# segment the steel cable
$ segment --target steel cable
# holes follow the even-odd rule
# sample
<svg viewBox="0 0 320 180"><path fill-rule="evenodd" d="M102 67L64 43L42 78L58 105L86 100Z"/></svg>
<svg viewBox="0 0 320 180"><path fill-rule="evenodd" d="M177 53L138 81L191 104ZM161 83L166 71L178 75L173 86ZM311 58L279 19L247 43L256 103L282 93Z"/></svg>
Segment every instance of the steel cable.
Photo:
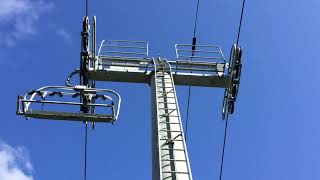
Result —
<svg viewBox="0 0 320 180"><path fill-rule="evenodd" d="M87 178L87 150L88 136L87 137L88 124L86 120L85 125L85 145L84 150L85 148L84 155L84 180L88 179Z"/></svg>
<svg viewBox="0 0 320 180"><path fill-rule="evenodd" d="M193 37L195 37L196 33L197 26L198 16L199 8L200 0L197 0L197 4L196 13L194 26Z"/></svg>
<svg viewBox="0 0 320 180"><path fill-rule="evenodd" d="M228 123L229 117L227 112L227 115L225 125L224 132L223 145L221 157L220 171L219 180L222 180L223 169L224 163L225 149L226 145L227 133L228 127ZM238 29L236 45L238 46L241 32L241 30L243 15L244 11L245 3L246 0L243 0L241 12L240 20Z"/></svg>
<svg viewBox="0 0 320 180"><path fill-rule="evenodd" d="M238 30L237 39L237 43L236 43L238 47L238 45L240 37L242 23L243 15L245 5L245 1L247 0L243 0L241 13L239 26Z"/></svg>
<svg viewBox="0 0 320 180"><path fill-rule="evenodd" d="M228 124L228 120L229 118L228 113L225 121L224 135L223 144L221 159L220 170L219 176L219 180L223 180L222 179L223 168L224 162L225 149L227 136Z"/></svg>
<svg viewBox="0 0 320 180"><path fill-rule="evenodd" d="M85 13L86 16L88 16L88 0L86 0Z"/></svg>
<svg viewBox="0 0 320 180"><path fill-rule="evenodd" d="M192 58L193 56L194 56L194 52L196 45L196 32L197 28L198 16L200 0L197 0L197 4L195 18L194 28L193 33L192 44ZM187 107L186 123L185 132L185 141L187 141L187 136L189 120L189 113L191 97L191 86L188 86L188 90ZM192 59L191 57L191 62L192 60ZM192 74L192 71L191 72Z"/></svg>

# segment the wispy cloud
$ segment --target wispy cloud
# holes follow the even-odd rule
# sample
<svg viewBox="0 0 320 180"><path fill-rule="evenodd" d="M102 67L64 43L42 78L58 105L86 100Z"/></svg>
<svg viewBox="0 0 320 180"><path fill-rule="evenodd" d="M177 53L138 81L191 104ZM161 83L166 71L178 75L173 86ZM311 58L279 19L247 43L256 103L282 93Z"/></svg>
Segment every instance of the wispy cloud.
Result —
<svg viewBox="0 0 320 180"><path fill-rule="evenodd" d="M49 2L46 2L42 0L0 0L0 22L1 32L4 36L4 41L6 45L11 47L15 45L18 40L21 40L33 35L36 34L36 25L39 20L41 15L49 11L53 8L53 3Z"/></svg>
<svg viewBox="0 0 320 180"><path fill-rule="evenodd" d="M70 33L64 29L59 29L56 31L57 35L59 35L66 43L71 44L72 43L72 39Z"/></svg>
<svg viewBox="0 0 320 180"><path fill-rule="evenodd" d="M33 180L33 176L32 175L33 171L33 167L30 161L30 158L27 149L24 147L20 147L14 148L0 140L0 179L3 180Z"/></svg>

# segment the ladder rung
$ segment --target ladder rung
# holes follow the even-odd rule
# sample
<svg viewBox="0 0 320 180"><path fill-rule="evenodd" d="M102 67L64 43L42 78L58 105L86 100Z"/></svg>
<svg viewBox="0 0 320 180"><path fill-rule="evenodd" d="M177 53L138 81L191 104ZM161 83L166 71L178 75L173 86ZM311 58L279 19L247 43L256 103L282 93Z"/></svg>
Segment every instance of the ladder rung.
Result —
<svg viewBox="0 0 320 180"><path fill-rule="evenodd" d="M172 115L164 114L159 116L166 117L180 117L177 115Z"/></svg>
<svg viewBox="0 0 320 180"><path fill-rule="evenodd" d="M169 141L184 141L181 139L172 139ZM162 140L168 141L168 139L162 138L159 139Z"/></svg>
<svg viewBox="0 0 320 180"><path fill-rule="evenodd" d="M159 130L162 132L178 132L182 133L182 131L172 130Z"/></svg>
<svg viewBox="0 0 320 180"><path fill-rule="evenodd" d="M169 97L165 96L161 96L157 98L160 99L165 98L168 99L175 99L175 97Z"/></svg>
<svg viewBox="0 0 320 180"><path fill-rule="evenodd" d="M175 88L173 87L161 86L157 86L157 87L164 88Z"/></svg>
<svg viewBox="0 0 320 180"><path fill-rule="evenodd" d="M157 103L166 104L175 104L177 103L169 102L159 102Z"/></svg>
<svg viewBox="0 0 320 180"><path fill-rule="evenodd" d="M157 86L160 90L164 91L166 91L161 89L166 89L166 90L170 89L174 89L174 87L163 86L161 85L162 86L158 85Z"/></svg>
<svg viewBox="0 0 320 180"><path fill-rule="evenodd" d="M163 159L160 161L171 161L182 162L186 162L186 160L184 160L178 159L180 160L176 159Z"/></svg>
<svg viewBox="0 0 320 180"><path fill-rule="evenodd" d="M172 78L171 77L167 77L164 75L160 75L156 76L160 78L157 78L157 80L171 80ZM167 76L169 76L168 74Z"/></svg>
<svg viewBox="0 0 320 180"><path fill-rule="evenodd" d="M163 106L168 105L173 105L177 103L171 102L173 103L163 102L158 102L158 105L165 105Z"/></svg>
<svg viewBox="0 0 320 180"><path fill-rule="evenodd" d="M180 117L178 116L161 116L163 117L159 117L162 118L175 117Z"/></svg>
<svg viewBox="0 0 320 180"><path fill-rule="evenodd" d="M168 148L162 148L159 150L167 150L180 151L186 151L184 149L180 149Z"/></svg>
<svg viewBox="0 0 320 180"><path fill-rule="evenodd" d="M157 81L157 84L163 84L163 83L172 85L172 82L170 81L165 81L159 80L161 81Z"/></svg>
<svg viewBox="0 0 320 180"><path fill-rule="evenodd" d="M165 78L160 78L162 79L166 79L171 80L171 78L166 78L164 76L156 76L159 77L163 77Z"/></svg>
<svg viewBox="0 0 320 180"><path fill-rule="evenodd" d="M173 84L171 80L170 82L163 81L159 80L161 81L157 81L156 80L157 84L161 84L161 86L164 82L165 83L168 85L172 85Z"/></svg>
<svg viewBox="0 0 320 180"><path fill-rule="evenodd" d="M159 91L157 92L166 93L174 93L174 88L170 89L172 90L167 91L163 92L165 91Z"/></svg>
<svg viewBox="0 0 320 180"><path fill-rule="evenodd" d="M156 81L157 85L161 85L165 84L168 85L172 85L172 84L171 80L170 82L164 81Z"/></svg>
<svg viewBox="0 0 320 180"><path fill-rule="evenodd" d="M166 82L165 80L165 82L161 81L157 81L157 84L161 84L162 85L164 83L168 84L169 86L169 84L172 85L172 84L171 80L170 82Z"/></svg>
<svg viewBox="0 0 320 180"><path fill-rule="evenodd" d="M161 90L163 91L156 91L159 93L165 94L174 93L174 90L173 92L174 88L170 89L172 90L166 91Z"/></svg>
<svg viewBox="0 0 320 180"><path fill-rule="evenodd" d="M179 124L181 123L168 122L167 122L162 121L158 123L165 124Z"/></svg>
<svg viewBox="0 0 320 180"><path fill-rule="evenodd" d="M168 78L162 75L158 75L156 79L158 80L171 80L171 78ZM171 82L172 81L170 81L170 82Z"/></svg>
<svg viewBox="0 0 320 180"><path fill-rule="evenodd" d="M168 93L174 93L173 89L174 91L174 88L172 88L172 89L166 92L160 91L157 92Z"/></svg>
<svg viewBox="0 0 320 180"><path fill-rule="evenodd" d="M163 93L158 97L166 97L171 98L175 98L175 96L168 96L170 97L167 96L169 93L168 94L164 93ZM173 93L173 95L174 95L174 94Z"/></svg>
<svg viewBox="0 0 320 180"><path fill-rule="evenodd" d="M166 90L160 90L160 91L157 91L158 93L163 93L163 94L166 94L166 93L174 93L173 88L171 90L168 90L166 89ZM166 90L167 90L167 91Z"/></svg>
<svg viewBox="0 0 320 180"><path fill-rule="evenodd" d="M162 95L159 97L157 98L165 98L163 97L170 98L176 98L171 96L170 97L166 96L162 96Z"/></svg>
<svg viewBox="0 0 320 180"><path fill-rule="evenodd" d="M170 96L168 97L169 93L162 93L159 97L168 97L169 98L172 97L172 96ZM173 93L172 91L171 93ZM173 96L174 98L175 96ZM173 94L174 95L174 94Z"/></svg>
<svg viewBox="0 0 320 180"><path fill-rule="evenodd" d="M172 109L173 108L157 108L159 109L172 110L178 110L176 108Z"/></svg>
<svg viewBox="0 0 320 180"><path fill-rule="evenodd" d="M173 171L162 171L162 173L168 173L173 174L171 173L182 174L189 174L189 172Z"/></svg>
<svg viewBox="0 0 320 180"><path fill-rule="evenodd" d="M156 79L162 81L167 80L172 80L170 79L160 78ZM171 81L164 81L167 82L173 82Z"/></svg>

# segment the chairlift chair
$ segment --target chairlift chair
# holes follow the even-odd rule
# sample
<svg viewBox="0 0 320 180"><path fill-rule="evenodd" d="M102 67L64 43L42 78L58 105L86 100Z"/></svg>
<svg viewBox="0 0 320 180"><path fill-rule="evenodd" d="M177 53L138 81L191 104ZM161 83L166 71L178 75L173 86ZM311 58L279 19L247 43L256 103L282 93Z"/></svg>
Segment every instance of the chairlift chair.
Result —
<svg viewBox="0 0 320 180"><path fill-rule="evenodd" d="M112 123L116 121L118 117L120 109L121 98L119 94L112 90L106 89L102 89L88 88L85 86L75 86L71 87L63 86L46 86L35 90L33 90L27 93L23 96L18 96L17 103L17 114L25 116L27 118L43 119L58 120L79 121L100 122ZM86 113L78 111L69 111L73 108L70 107L79 107L79 110L81 107L96 108L100 108L104 110L98 114L90 112ZM83 97L89 98L89 103L80 102ZM49 110L48 105L55 105L55 110ZM42 106L40 109L36 104L41 104ZM102 103L92 103L98 100Z"/></svg>

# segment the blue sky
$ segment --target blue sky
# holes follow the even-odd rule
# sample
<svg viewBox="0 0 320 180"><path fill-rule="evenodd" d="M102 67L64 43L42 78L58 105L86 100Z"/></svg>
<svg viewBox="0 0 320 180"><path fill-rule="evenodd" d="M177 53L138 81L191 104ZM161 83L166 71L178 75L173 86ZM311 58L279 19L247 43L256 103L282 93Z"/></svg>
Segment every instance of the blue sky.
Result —
<svg viewBox="0 0 320 180"><path fill-rule="evenodd" d="M319 92L319 77L317 68L320 64L319 41L320 24L318 20L319 14L320 2L315 0L303 1L276 0L262 1L253 1L247 0L240 43L244 49L243 59L244 65L240 91L235 113L230 120L224 172L224 180L290 180L320 179L320 157L318 153L320 149L318 111ZM0 176L16 180L82 179L83 175L83 131L83 123L28 120L15 115L16 95L46 85L62 85L68 73L78 66L79 59L81 19L84 13L83 2L78 1L48 0L0 0L0 33L2 37L0 44L0 58L2 85L0 91L2 95L0 137ZM147 85L100 82L98 87L114 89L122 95L123 103L119 121L115 125L99 124L94 132L89 131L89 154L88 179L151 179L151 126L150 89ZM152 56L174 57L174 43L191 43L196 0L165 0L161 1L139 0L133 1L123 0L94 1L90 1L89 14L98 16L98 42L104 39L119 39L144 40L150 42L150 52ZM187 143L194 179L208 180L218 179L224 124L220 117L223 90L219 89L197 87L192 90L189 131ZM227 0L201 0L197 35L200 43L220 45L227 57L231 46L235 41L241 5L241 1ZM179 102L183 120L185 120L187 87L177 87ZM6 171L5 163L10 163L11 167L24 174L24 179L13 179L14 174L2 174Z"/></svg>

